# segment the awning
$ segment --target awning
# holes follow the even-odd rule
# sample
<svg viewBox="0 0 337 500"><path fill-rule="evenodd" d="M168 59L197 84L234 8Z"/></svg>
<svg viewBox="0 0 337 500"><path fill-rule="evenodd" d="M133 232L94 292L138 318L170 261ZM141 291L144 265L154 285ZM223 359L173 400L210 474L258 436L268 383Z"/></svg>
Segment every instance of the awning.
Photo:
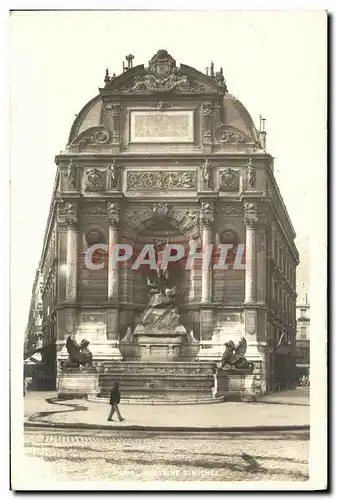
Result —
<svg viewBox="0 0 337 500"><path fill-rule="evenodd" d="M49 344L40 348L28 351L24 353L24 360L30 359L31 358L37 353L41 353L45 352L49 349L55 345L56 344Z"/></svg>

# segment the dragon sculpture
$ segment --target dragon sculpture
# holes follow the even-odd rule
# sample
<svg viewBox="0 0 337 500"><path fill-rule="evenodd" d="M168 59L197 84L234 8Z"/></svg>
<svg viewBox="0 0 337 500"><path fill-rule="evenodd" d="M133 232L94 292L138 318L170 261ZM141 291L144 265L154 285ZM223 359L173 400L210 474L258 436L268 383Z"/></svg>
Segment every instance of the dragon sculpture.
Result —
<svg viewBox="0 0 337 500"><path fill-rule="evenodd" d="M88 348L89 343L87 340L83 339L79 345L73 336L69 336L66 342L66 346L69 356L67 361L64 366L69 367L74 367L78 368L79 366L88 367L93 367L93 357L91 352Z"/></svg>
<svg viewBox="0 0 337 500"><path fill-rule="evenodd" d="M252 370L254 368L254 364L248 361L245 356L247 349L247 343L246 338L242 337L237 345L231 340L225 343L226 350L224 351L221 362L221 367L219 368L224 368L225 366L229 366L236 369L248 369Z"/></svg>

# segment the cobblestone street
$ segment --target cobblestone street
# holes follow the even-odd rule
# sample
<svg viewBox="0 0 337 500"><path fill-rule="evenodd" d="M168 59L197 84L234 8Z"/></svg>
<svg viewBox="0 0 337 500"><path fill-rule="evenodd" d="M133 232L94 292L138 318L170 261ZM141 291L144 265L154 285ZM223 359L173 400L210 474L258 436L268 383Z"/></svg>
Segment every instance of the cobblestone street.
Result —
<svg viewBox="0 0 337 500"><path fill-rule="evenodd" d="M42 481L56 481L61 485L63 481L122 481L123 483L131 481L241 481L304 481L308 479L309 432L245 433L197 433L151 432L125 431L121 434L116 431L62 431L33 428L25 431L25 450L26 462L25 475L30 478L30 483L40 487ZM78 487L85 489L85 484Z"/></svg>

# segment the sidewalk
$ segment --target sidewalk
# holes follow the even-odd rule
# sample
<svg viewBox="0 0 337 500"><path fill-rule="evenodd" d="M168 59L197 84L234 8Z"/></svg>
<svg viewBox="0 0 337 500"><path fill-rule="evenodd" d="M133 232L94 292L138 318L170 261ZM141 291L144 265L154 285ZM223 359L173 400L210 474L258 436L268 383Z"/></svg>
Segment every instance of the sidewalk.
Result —
<svg viewBox="0 0 337 500"><path fill-rule="evenodd" d="M310 388L304 388L300 387L293 390L286 390L265 395L259 398L258 401L263 403L284 404L291 405L310 406Z"/></svg>
<svg viewBox="0 0 337 500"><path fill-rule="evenodd" d="M174 405L166 406L144 405L120 404L120 409L125 421L121 422L107 422L107 416L110 408L108 404L87 401L83 399L62 401L56 400L56 393L34 392L27 392L25 399L25 421L26 425L38 424L43 425L68 426L74 428L93 428L167 430L184 430L188 431L197 430L261 430L269 428L286 429L309 425L309 406L300 406L268 402L246 403L229 402L200 405ZM294 400L294 394L289 400ZM52 398L51 403L46 400ZM283 398L288 397L283 394Z"/></svg>

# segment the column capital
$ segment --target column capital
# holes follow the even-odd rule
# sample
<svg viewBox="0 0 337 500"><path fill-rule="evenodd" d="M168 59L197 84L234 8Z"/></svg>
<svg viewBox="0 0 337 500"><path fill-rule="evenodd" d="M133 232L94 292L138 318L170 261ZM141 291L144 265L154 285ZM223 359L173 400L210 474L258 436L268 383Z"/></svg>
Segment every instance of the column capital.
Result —
<svg viewBox="0 0 337 500"><path fill-rule="evenodd" d="M108 222L109 228L112 228L117 229L119 224L120 218L120 208L118 203L114 202L113 203L109 202L108 203L107 210L108 218Z"/></svg>
<svg viewBox="0 0 337 500"><path fill-rule="evenodd" d="M214 203L212 202L202 202L200 210L200 221L202 226L211 226L214 221Z"/></svg>
<svg viewBox="0 0 337 500"><path fill-rule="evenodd" d="M267 224L269 220L269 216L268 212L265 207L262 206L257 203L256 200L248 200L244 202L244 219L246 226L251 227L263 227Z"/></svg>
<svg viewBox="0 0 337 500"><path fill-rule="evenodd" d="M67 229L77 231L78 229L78 221L76 217L73 217L69 216L65 218L65 222L66 222Z"/></svg>

